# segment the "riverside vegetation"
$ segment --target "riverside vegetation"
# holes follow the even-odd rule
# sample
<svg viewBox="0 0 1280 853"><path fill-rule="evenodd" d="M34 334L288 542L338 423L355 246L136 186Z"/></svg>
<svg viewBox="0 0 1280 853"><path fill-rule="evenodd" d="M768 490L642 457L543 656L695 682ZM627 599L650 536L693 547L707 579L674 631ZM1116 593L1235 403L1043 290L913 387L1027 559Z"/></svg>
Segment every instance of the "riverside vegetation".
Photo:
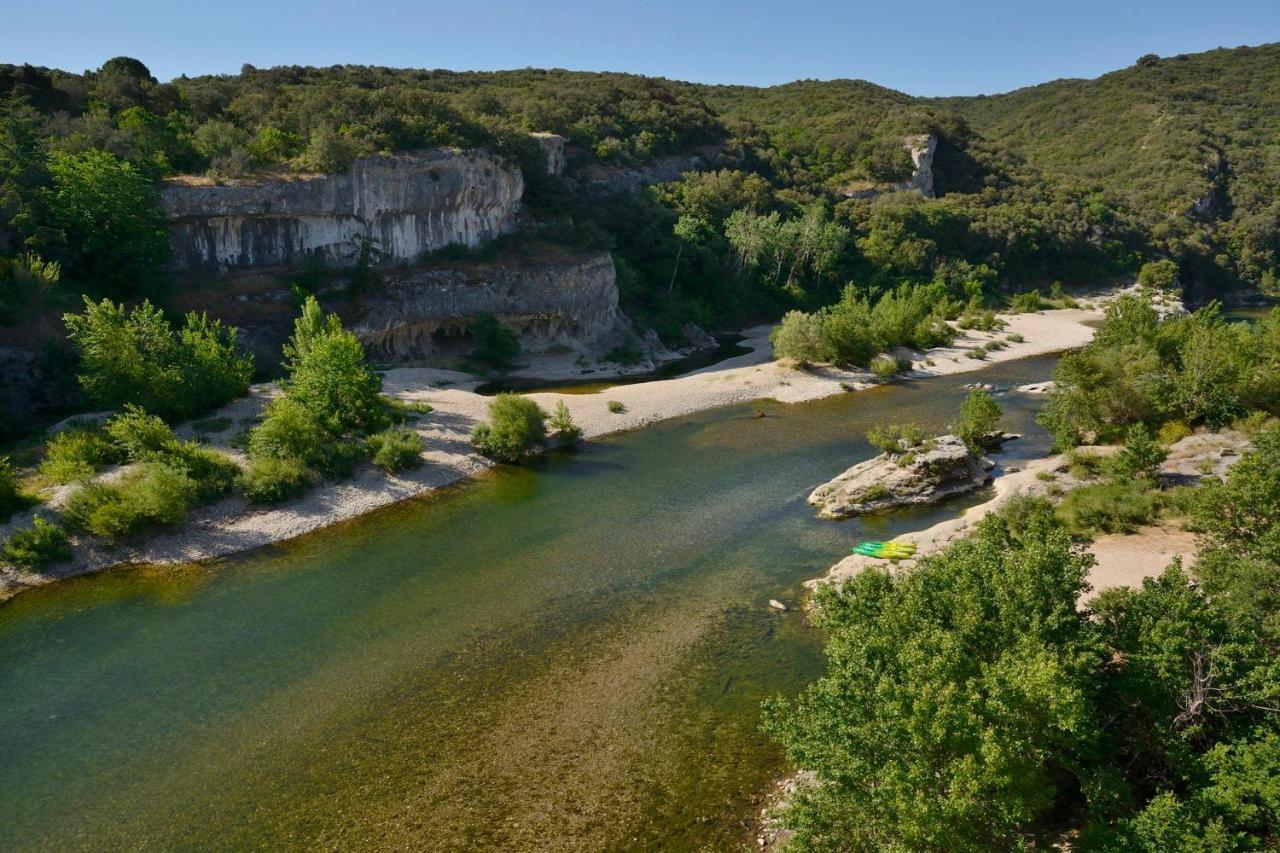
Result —
<svg viewBox="0 0 1280 853"><path fill-rule="evenodd" d="M613 253L624 308L639 325L675 341L684 322L725 329L753 319L844 304L821 319L830 325L904 285L936 285L965 307L964 320L980 328L1009 294L1137 274L1163 287L1184 286L1198 294L1273 287L1278 233L1267 187L1275 186L1272 88L1260 84L1280 61L1280 48L1268 46L1144 61L1088 84L1073 80L981 99L918 99L858 81L803 82L764 89L689 84L632 75L539 71L464 73L362 67L243 69L240 74L157 81L141 61L120 56L83 75L24 65L0 65L0 258L0 323L30 318L28 337L44 337L49 370L73 356L47 319L79 302L80 294L133 301L170 293L164 223L156 211L156 180L199 173L214 181L345 170L355 157L438 146L487 147L517 162L525 176L524 223L516 234L476 251L485 258L540 242ZM703 167L628 195L591 193L573 169L640 169L697 153ZM895 190L914 169L903 140L919 133L935 137L934 199ZM532 130L565 135L574 152L568 182L550 174ZM511 357L510 341L482 321L479 362L498 366ZM858 364L870 358L861 340L829 353L840 335L818 335L823 353ZM872 346L910 345L916 330L898 330ZM378 277L364 267L350 282L354 294ZM432 264L474 253L453 246ZM10 435L32 428L10 416ZM1063 125L1058 116L1079 113L1088 119ZM816 332L796 328L787 337L813 338Z"/></svg>
<svg viewBox="0 0 1280 853"><path fill-rule="evenodd" d="M1280 682L1276 668L1280 618L1280 435L1273 384L1280 376L1280 309L1251 325L1223 323L1215 307L1162 321L1147 300L1125 297L1112 304L1093 344L1059 361L1057 384L1041 417L1063 449L1087 438L1124 441L1110 458L1069 453L1072 471L1086 483L1051 502L1041 498L1016 498L982 521L971 537L894 575L869 571L817 591L815 618L828 635L828 673L794 701L775 700L766 707L765 724L797 766L813 771L781 815L797 849L1014 849L1045 846L1069 836L1077 849L1167 851L1267 849L1280 832ZM1109 589L1082 605L1092 558L1074 543L1101 533L1130 532L1169 515L1198 534L1198 557L1189 572L1177 563L1136 589ZM1221 480L1210 477L1197 486L1165 486L1156 475L1168 445L1190 434L1190 424L1216 428L1230 423L1253 435L1253 445ZM900 448L923 438L919 429L881 427L871 437L882 447ZM995 408L976 394L965 400L963 420L986 426Z"/></svg>

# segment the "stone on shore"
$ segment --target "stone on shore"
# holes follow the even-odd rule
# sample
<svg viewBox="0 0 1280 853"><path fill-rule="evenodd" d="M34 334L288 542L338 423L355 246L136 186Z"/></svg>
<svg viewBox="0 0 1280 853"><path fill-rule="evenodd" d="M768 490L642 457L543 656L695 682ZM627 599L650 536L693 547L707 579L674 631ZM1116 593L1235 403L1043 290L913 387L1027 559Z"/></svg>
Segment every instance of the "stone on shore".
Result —
<svg viewBox="0 0 1280 853"><path fill-rule="evenodd" d="M930 504L991 484L994 463L986 457L972 451L955 435L946 435L926 441L911 450L895 453L883 453L873 459L857 464L811 493L807 502L819 508L819 517L839 519L881 511L901 506Z"/></svg>

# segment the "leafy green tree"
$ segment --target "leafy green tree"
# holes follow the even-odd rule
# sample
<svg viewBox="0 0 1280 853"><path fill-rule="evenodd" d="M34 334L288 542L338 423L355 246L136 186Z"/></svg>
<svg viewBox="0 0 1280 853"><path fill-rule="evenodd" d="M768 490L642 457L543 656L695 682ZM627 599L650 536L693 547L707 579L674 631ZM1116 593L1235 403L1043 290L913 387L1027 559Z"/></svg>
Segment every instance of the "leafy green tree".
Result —
<svg viewBox="0 0 1280 853"><path fill-rule="evenodd" d="M479 314L471 322L468 328L471 335L476 342L476 346L471 353L471 357L483 364L496 368L508 367L520 351L520 344L517 335L502 324L491 314Z"/></svg>
<svg viewBox="0 0 1280 853"><path fill-rule="evenodd" d="M1140 269L1137 278L1139 285L1145 288L1161 291L1170 291L1176 289L1179 277L1179 267L1173 260L1163 259L1162 260L1145 263Z"/></svg>
<svg viewBox="0 0 1280 853"><path fill-rule="evenodd" d="M325 315L315 297L308 297L295 324L295 333L284 349L287 377L282 383L286 398L299 406L331 435L340 436L350 433L367 433L386 426L387 412L380 395L381 379L368 364L363 348L355 335L343 328L339 317L334 314Z"/></svg>
<svg viewBox="0 0 1280 853"><path fill-rule="evenodd" d="M958 422L952 428L952 432L974 451L979 450L981 439L991 434L995 429L1003 413L1001 407L988 392L978 389L970 392L960 404Z"/></svg>
<svg viewBox="0 0 1280 853"><path fill-rule="evenodd" d="M473 430L472 443L480 453L501 462L512 464L517 462L546 438L546 413L533 400L511 393L503 393L496 396L488 405L488 422L479 424Z"/></svg>
<svg viewBox="0 0 1280 853"><path fill-rule="evenodd" d="M50 228L56 229L57 236L37 234L30 242L42 256L62 261L65 273L88 288L107 295L121 297L141 293L156 282L168 257L168 237L152 183L133 165L103 151L93 150L77 154L57 153L48 161L53 184L45 203Z"/></svg>
<svg viewBox="0 0 1280 853"><path fill-rule="evenodd" d="M1161 464L1167 457L1167 452L1158 444L1145 424L1139 422L1130 426L1126 434L1124 445L1114 462L1116 476L1125 479L1135 479L1154 480Z"/></svg>
<svg viewBox="0 0 1280 853"><path fill-rule="evenodd" d="M115 408L131 402L168 420L182 420L210 410L247 392L253 368L251 357L237 353L235 331L204 315L188 314L182 329L176 333L160 309L145 301L131 311L106 299L96 303L85 297L85 313L63 315L69 336L82 353L78 379L87 394L98 403Z"/></svg>
<svg viewBox="0 0 1280 853"><path fill-rule="evenodd" d="M793 702L773 701L765 707L765 728L783 744L791 761L816 773L816 784L803 786L784 816L801 849L992 850L1029 845L1035 826L1054 804L1063 775L1072 773L1069 756L1097 741L1099 727L1090 707L1091 675L1101 661L1076 602L1084 588L1089 559L1074 552L1067 536L1053 525L1047 507L1025 521L1027 528L1016 535L1002 519L985 520L975 537L926 560L916 570L894 577L871 570L855 576L840 589L824 586L817 595L818 621L828 634L827 674Z"/></svg>

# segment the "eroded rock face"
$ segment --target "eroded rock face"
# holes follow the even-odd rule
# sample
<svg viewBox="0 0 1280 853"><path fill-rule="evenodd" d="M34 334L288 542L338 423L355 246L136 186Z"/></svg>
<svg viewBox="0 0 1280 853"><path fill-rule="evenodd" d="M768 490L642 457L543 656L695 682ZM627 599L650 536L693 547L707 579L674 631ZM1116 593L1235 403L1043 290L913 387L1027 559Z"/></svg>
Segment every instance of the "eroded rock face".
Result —
<svg viewBox="0 0 1280 853"><path fill-rule="evenodd" d="M523 178L517 167L483 151L437 151L360 159L344 174L240 186L166 186L161 193L161 207L169 217L173 268L181 270L211 270L300 264L308 255L318 255L329 263L353 264L363 241L369 241L382 259L408 260L455 242L472 247L513 229L523 190Z"/></svg>
<svg viewBox="0 0 1280 853"><path fill-rule="evenodd" d="M565 137L549 132L535 132L530 135L536 140L546 157L546 168L549 175L558 176L563 174L565 166L565 147L566 141Z"/></svg>
<svg viewBox="0 0 1280 853"><path fill-rule="evenodd" d="M900 506L929 504L988 485L992 479L990 472L995 465L990 459L974 453L955 435L946 435L934 439L908 453L885 453L852 467L811 493L807 502L819 508L819 517L839 519L878 511Z"/></svg>
<svg viewBox="0 0 1280 853"><path fill-rule="evenodd" d="M391 359L417 358L432 355L451 340L461 338L478 314L492 314L505 326L519 334L523 352L538 353L558 345L596 356L618 344L629 335L627 320L619 310L615 271L610 253L604 252L581 258L567 258L530 265L494 265L467 271L456 269L407 271L389 279L383 291L364 300L363 314L350 326L372 353Z"/></svg>
<svg viewBox="0 0 1280 853"><path fill-rule="evenodd" d="M936 136L930 135L921 135L904 139L915 168L912 177L907 183L905 188L919 191L924 198L935 198L934 181L932 165L938 141Z"/></svg>

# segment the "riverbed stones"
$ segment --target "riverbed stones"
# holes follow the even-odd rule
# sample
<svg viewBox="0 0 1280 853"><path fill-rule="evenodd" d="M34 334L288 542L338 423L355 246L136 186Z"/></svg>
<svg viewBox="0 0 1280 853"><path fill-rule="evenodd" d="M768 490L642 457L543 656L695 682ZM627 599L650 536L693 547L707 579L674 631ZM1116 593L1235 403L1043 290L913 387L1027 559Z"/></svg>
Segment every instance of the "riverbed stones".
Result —
<svg viewBox="0 0 1280 853"><path fill-rule="evenodd" d="M820 517L838 519L882 511L902 506L931 504L991 484L994 462L982 454L973 452L955 435L946 435L932 439L903 452L885 453L850 468L832 480L816 488L807 499L810 504L816 506Z"/></svg>

